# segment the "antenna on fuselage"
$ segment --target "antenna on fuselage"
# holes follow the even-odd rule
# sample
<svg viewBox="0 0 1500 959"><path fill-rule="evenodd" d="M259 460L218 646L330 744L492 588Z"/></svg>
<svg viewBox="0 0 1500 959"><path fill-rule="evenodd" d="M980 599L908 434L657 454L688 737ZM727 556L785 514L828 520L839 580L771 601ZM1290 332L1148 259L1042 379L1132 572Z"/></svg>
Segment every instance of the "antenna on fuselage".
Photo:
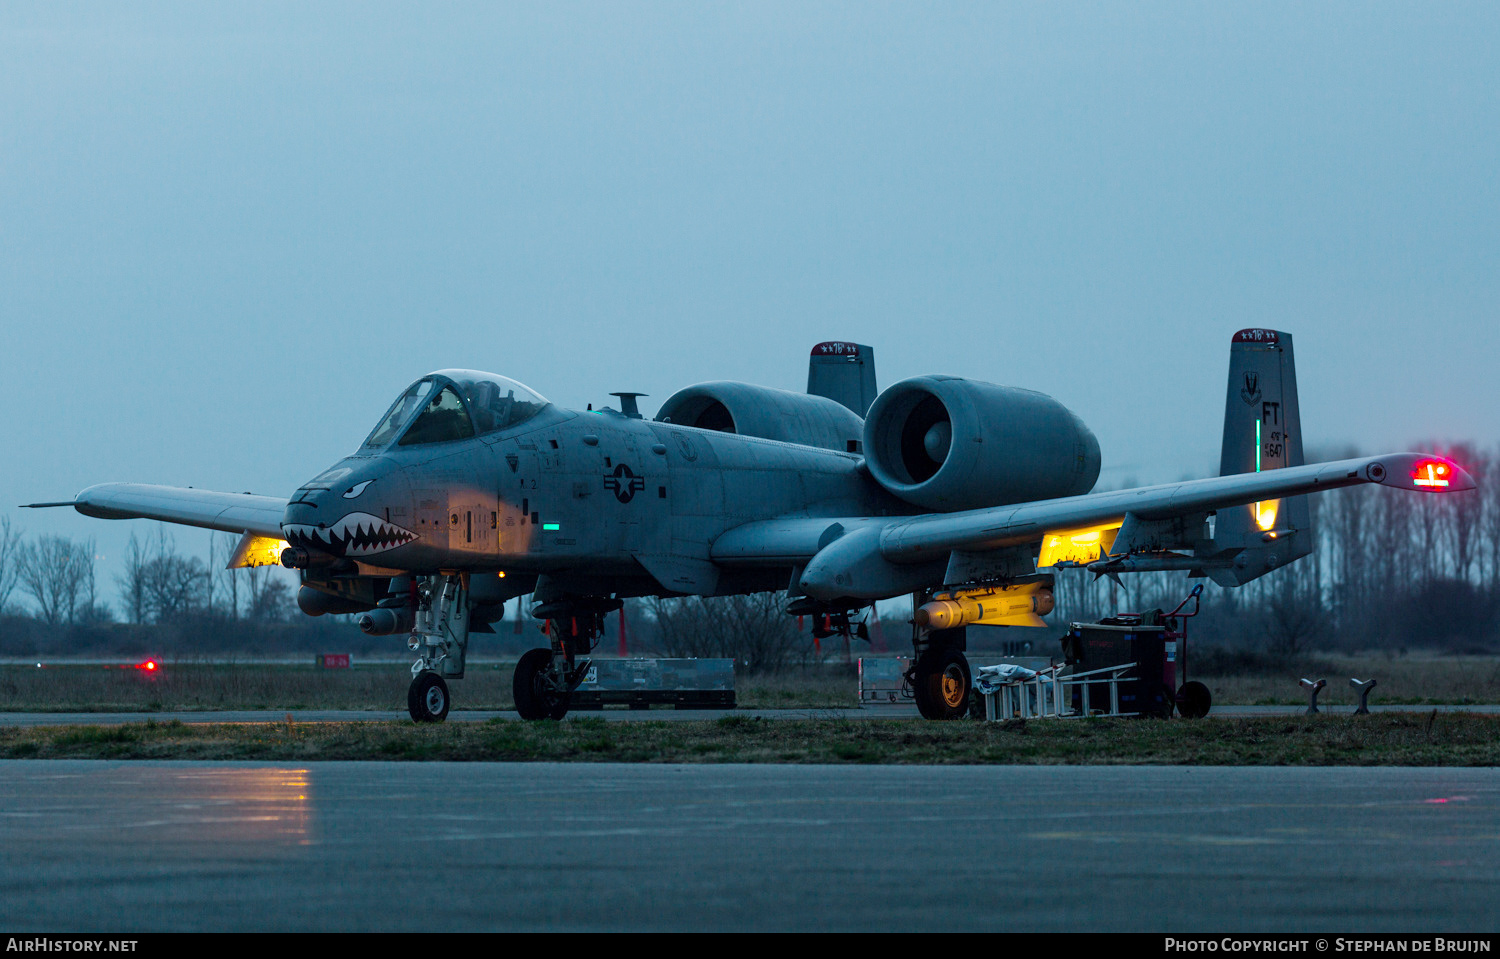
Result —
<svg viewBox="0 0 1500 959"><path fill-rule="evenodd" d="M638 408L637 398L650 395L645 393L627 392L614 392L609 395L620 398L621 413L626 417L639 419L643 417Z"/></svg>

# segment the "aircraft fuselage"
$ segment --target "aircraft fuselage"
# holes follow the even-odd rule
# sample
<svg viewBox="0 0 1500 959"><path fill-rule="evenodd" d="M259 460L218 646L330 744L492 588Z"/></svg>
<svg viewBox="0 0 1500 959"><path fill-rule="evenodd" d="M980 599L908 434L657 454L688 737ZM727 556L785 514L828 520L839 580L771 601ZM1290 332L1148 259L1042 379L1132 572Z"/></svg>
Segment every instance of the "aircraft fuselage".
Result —
<svg viewBox="0 0 1500 959"><path fill-rule="evenodd" d="M710 575L709 548L723 531L751 521L783 516L892 515L912 512L870 480L860 455L627 417L612 410L582 413L551 408L516 430L485 436L349 456L302 487L287 506L282 526L290 543L371 566L404 572L481 571L616 576L646 571L673 591L706 592L694 575Z"/></svg>

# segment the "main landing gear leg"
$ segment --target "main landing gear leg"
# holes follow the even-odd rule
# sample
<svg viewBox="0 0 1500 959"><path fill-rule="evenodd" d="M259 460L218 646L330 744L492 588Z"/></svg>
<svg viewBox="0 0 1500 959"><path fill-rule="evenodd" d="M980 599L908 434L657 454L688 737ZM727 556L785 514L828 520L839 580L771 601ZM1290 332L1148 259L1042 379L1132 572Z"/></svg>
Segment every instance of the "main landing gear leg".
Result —
<svg viewBox="0 0 1500 959"><path fill-rule="evenodd" d="M513 683L514 700L519 714L525 720L562 719L568 711L572 693L582 682L591 664L586 656L594 648L603 632L603 613L596 610L551 609L540 607L535 611L547 617L547 632L551 641L551 649L529 649L517 663Z"/></svg>
<svg viewBox="0 0 1500 959"><path fill-rule="evenodd" d="M968 716L972 692L972 674L965 654L966 632L964 628L928 630L917 627L913 617L913 665L907 674L919 712L926 719L945 720L962 718ZM927 600L920 593L913 596L914 610Z"/></svg>
<svg viewBox="0 0 1500 959"><path fill-rule="evenodd" d="M418 656L411 669L413 679L408 691L408 710L415 722L443 722L448 714L450 700L447 679L460 679L464 676L471 607L466 573L418 577L415 586L416 609L413 628L408 645Z"/></svg>

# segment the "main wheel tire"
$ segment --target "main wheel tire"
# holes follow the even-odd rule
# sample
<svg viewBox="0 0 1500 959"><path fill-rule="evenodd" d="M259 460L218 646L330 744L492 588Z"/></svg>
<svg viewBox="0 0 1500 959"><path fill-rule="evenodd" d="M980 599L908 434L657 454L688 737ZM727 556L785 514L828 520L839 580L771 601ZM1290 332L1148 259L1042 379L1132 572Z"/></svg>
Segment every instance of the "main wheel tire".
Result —
<svg viewBox="0 0 1500 959"><path fill-rule="evenodd" d="M1203 718L1210 712L1212 700L1211 693L1204 684L1194 681L1186 683L1178 690L1176 703L1179 714L1184 718L1193 719Z"/></svg>
<svg viewBox="0 0 1500 959"><path fill-rule="evenodd" d="M931 651L923 655L917 666L913 678L914 693L920 714L926 719L941 720L959 719L967 716L972 692L972 675L966 658L960 650L950 647Z"/></svg>
<svg viewBox="0 0 1500 959"><path fill-rule="evenodd" d="M408 709L412 719L420 723L435 723L444 721L448 713L450 701L449 691L445 681L438 673L425 669L415 677L409 687L408 694Z"/></svg>
<svg viewBox="0 0 1500 959"><path fill-rule="evenodd" d="M522 719L530 720L551 719L561 719L567 714L571 696L566 693L559 693L547 679L552 666L553 654L551 650L538 648L529 650L518 660L513 679L513 696L517 711Z"/></svg>
<svg viewBox="0 0 1500 959"><path fill-rule="evenodd" d="M940 719L941 717L937 715L928 692L928 684L924 679L923 674L920 667L912 673L911 683L914 702L921 717L925 719Z"/></svg>

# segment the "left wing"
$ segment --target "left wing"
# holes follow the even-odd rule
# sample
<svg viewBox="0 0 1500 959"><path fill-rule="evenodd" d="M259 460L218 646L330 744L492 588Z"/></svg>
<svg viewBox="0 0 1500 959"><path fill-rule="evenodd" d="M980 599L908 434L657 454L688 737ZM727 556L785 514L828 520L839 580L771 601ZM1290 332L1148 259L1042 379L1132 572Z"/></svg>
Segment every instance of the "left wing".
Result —
<svg viewBox="0 0 1500 959"><path fill-rule="evenodd" d="M818 599L880 599L928 586L949 585L958 580L931 581L938 563L952 570L955 554L989 554L1012 547L1040 547L1048 534L1119 530L1133 518L1133 534L1220 510L1347 486L1375 484L1417 491L1440 492L1474 489L1474 480L1452 461L1426 454L1400 453L1362 458L951 513L891 518L791 518L750 523L725 532L712 544L712 560L723 565L805 565L799 582L806 594ZM1274 512L1271 524L1260 527L1266 543L1289 531L1276 529ZM1103 542L1103 557L1113 555ZM1137 540L1127 537L1126 548Z"/></svg>
<svg viewBox="0 0 1500 959"><path fill-rule="evenodd" d="M234 533L248 533L264 537L282 538L281 522L288 499L244 493L232 493L144 484L108 483L89 487L78 494L72 502L25 504L29 507L71 506L84 515L106 519L143 518Z"/></svg>

